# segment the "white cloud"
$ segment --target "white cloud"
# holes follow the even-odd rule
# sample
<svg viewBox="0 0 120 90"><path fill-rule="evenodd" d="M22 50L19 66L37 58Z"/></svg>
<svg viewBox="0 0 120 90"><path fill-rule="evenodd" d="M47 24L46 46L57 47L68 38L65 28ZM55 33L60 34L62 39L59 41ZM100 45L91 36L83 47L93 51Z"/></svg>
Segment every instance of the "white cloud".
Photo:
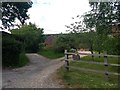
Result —
<svg viewBox="0 0 120 90"><path fill-rule="evenodd" d="M34 2L33 6L29 11L28 13L30 14L30 20L27 21L32 21L30 22L34 23L40 27L44 28L45 29L44 32L47 33L56 33L65 32L66 30L65 25L68 25L72 23L72 17L74 17L78 15L78 14L81 15L85 12L89 10L90 9L89 6L88 0L36 0L32 1Z"/></svg>

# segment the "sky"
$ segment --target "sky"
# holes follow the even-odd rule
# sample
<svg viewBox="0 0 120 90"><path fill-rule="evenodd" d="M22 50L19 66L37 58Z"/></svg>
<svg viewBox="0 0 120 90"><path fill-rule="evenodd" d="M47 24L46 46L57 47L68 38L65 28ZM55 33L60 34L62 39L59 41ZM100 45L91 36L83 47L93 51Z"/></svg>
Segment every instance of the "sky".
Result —
<svg viewBox="0 0 120 90"><path fill-rule="evenodd" d="M43 28L44 28L44 33L47 34L54 34L58 33L56 34L63 32L61 33L65 33L67 28L66 29L65 25L70 25L73 21L72 17L76 17L77 15L81 15L87 11L90 10L89 4L89 0L32 0L33 2L33 6L28 11L29 16L30 14L30 19L26 22L31 22L36 24L38 27Z"/></svg>
<svg viewBox="0 0 120 90"><path fill-rule="evenodd" d="M44 28L44 34L53 34L66 33L67 27L66 29L65 25L69 25L77 20L75 18L73 21L72 17L74 17L74 18L78 15L82 15L86 12L90 10L89 4L89 0L32 0L33 2L33 3L32 7L28 10L28 14L30 17L30 19L26 21L28 22L26 23L30 22L34 23L40 28ZM17 23L21 23L17 20L16 21ZM1 23L0 21L0 25L2 25Z"/></svg>
<svg viewBox="0 0 120 90"><path fill-rule="evenodd" d="M89 4L89 0L32 0L33 2L33 4L31 8L29 9L27 14L31 17L29 18L31 19L27 20L27 23L31 22L35 24L40 28L44 28L44 34L53 34L66 33L67 27L66 29L65 25L69 25L77 20L75 18L73 21L72 17L74 17L74 18L78 15L82 15L86 12L90 10ZM17 20L16 21L17 23L21 23Z"/></svg>
<svg viewBox="0 0 120 90"><path fill-rule="evenodd" d="M72 18L72 17L76 17L77 15L81 15L85 13L85 12L90 10L89 4L89 0L32 0L33 2L33 6L28 11L29 16L30 14L30 19L26 22L31 22L36 24L38 27L43 28L44 28L44 32L45 34L49 34L62 33L60 32L65 33L67 29L65 26L65 25L69 25L73 22L74 22Z"/></svg>

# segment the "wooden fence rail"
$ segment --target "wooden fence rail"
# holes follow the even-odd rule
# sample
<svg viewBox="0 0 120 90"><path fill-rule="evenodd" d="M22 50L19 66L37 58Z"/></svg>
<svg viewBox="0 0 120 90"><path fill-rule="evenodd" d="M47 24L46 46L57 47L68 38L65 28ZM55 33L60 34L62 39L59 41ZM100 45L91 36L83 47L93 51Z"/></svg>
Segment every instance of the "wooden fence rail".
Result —
<svg viewBox="0 0 120 90"><path fill-rule="evenodd" d="M116 55L112 55L102 54L95 54L83 53L74 53L68 52L64 54L71 55L78 54L82 55L95 56L101 56L114 57L118 57L119 59L120 56Z"/></svg>
<svg viewBox="0 0 120 90"><path fill-rule="evenodd" d="M87 71L99 73L104 73L107 79L109 74L110 76L110 74L113 75L120 75L120 73L108 72L108 66L115 66L119 67L120 65L120 64L115 64L109 63L108 65L108 57L118 57L119 59L120 56L114 55L107 55L107 54L105 51L104 54L95 54L81 53L71 53L66 51L68 50L65 50L65 68L68 72L69 70L69 68L73 68L79 70ZM100 71L91 69L83 68L78 67L80 68L76 67L70 66L69 61L72 59L69 59L69 55L81 55L94 56L103 56L104 58L104 62L96 62L90 61L76 60L72 60L75 62L82 62L91 64L95 64L104 65L105 67L105 71Z"/></svg>
<svg viewBox="0 0 120 90"><path fill-rule="evenodd" d="M101 62L89 61L85 61L81 60L77 61L76 59L76 61L74 60L73 62L81 62L85 63L92 64L104 65L105 64ZM115 66L119 67L120 65L120 64L110 64L109 62L108 66ZM72 59L67 59L70 60Z"/></svg>

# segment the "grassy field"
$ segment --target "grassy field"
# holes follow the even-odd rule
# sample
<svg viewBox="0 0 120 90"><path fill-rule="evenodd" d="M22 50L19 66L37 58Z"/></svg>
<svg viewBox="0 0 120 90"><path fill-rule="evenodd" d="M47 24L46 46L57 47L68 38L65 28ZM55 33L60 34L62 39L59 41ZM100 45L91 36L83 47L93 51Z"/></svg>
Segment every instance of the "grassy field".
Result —
<svg viewBox="0 0 120 90"><path fill-rule="evenodd" d="M58 70L58 74L63 81L65 83L66 87L83 88L117 88L119 87L120 89L120 86L118 86L118 76L113 75L109 75L109 77L110 78L106 79L104 74L97 73L84 71L74 69L70 68L70 71L65 71L65 70L63 67ZM103 71L105 70L105 66L103 65L89 64L81 62L70 62L70 66L73 66L78 67L91 69L98 70L103 70ZM114 72L118 72L118 67L109 66L108 69L108 71ZM110 62L112 63L116 63L118 62L118 58L109 57ZM92 59L91 57L87 56L80 59L85 60L91 61ZM102 58L97 58L97 57L93 60L97 61L102 62Z"/></svg>
<svg viewBox="0 0 120 90"><path fill-rule="evenodd" d="M104 62L104 57L101 56L100 58L97 56L93 57L95 58L93 60L91 56L86 56L88 57L82 57L81 60L90 61L100 62ZM120 64L120 60L119 62L118 57L108 57L108 63L119 64Z"/></svg>
<svg viewBox="0 0 120 90"><path fill-rule="evenodd" d="M45 49L44 49L38 52L38 54L39 54L50 59L54 59L59 58L64 56L64 53L55 52L55 51L49 48Z"/></svg>
<svg viewBox="0 0 120 90"><path fill-rule="evenodd" d="M92 64L81 62L70 62L70 66L74 66L79 68L80 67L91 69L95 70L99 70L104 71L105 70L105 66L104 65ZM108 66L108 71L113 72L118 72L118 67L114 66Z"/></svg>

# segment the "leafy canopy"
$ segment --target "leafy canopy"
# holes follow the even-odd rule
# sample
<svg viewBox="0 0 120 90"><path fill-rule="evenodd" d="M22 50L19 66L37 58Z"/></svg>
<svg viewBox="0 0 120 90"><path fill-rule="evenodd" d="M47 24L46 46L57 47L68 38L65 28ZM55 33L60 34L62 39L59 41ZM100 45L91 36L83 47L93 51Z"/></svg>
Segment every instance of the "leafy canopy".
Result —
<svg viewBox="0 0 120 90"><path fill-rule="evenodd" d="M30 18L29 17L27 14L29 8L31 8L33 3L32 2L32 1L28 2L4 2L2 3L2 7L0 7L0 9L2 12L2 19L1 19L3 27L0 28L3 29L5 28L6 29L11 27L12 26L18 25L15 23L16 18L20 21L22 25L26 22L24 21Z"/></svg>
<svg viewBox="0 0 120 90"><path fill-rule="evenodd" d="M84 23L86 24L86 28L89 28L90 29L95 27L98 34L104 34L106 35L111 33L112 31L112 26L114 26L118 28L120 27L120 2L90 2L90 6L92 7L92 10L88 12L84 15Z"/></svg>

